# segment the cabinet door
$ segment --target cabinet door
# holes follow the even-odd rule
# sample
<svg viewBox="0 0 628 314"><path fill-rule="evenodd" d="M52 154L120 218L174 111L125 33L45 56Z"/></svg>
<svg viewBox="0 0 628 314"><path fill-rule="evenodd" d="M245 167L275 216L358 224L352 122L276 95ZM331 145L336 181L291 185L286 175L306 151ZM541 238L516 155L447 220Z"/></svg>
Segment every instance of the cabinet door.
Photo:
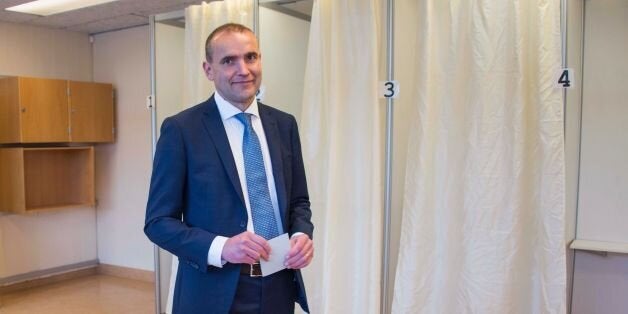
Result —
<svg viewBox="0 0 628 314"><path fill-rule="evenodd" d="M21 141L20 122L20 111L18 99L18 81L16 77L6 77L4 78L0 78L0 144L9 143L18 143Z"/></svg>
<svg viewBox="0 0 628 314"><path fill-rule="evenodd" d="M69 105L70 110L71 142L113 142L114 138L113 129L114 125L113 92L111 84L69 81L69 86L70 90Z"/></svg>
<svg viewBox="0 0 628 314"><path fill-rule="evenodd" d="M19 92L20 116L22 139L22 143L65 142L69 142L68 102L67 101L67 81L63 80L32 78L27 78L19 77Z"/></svg>

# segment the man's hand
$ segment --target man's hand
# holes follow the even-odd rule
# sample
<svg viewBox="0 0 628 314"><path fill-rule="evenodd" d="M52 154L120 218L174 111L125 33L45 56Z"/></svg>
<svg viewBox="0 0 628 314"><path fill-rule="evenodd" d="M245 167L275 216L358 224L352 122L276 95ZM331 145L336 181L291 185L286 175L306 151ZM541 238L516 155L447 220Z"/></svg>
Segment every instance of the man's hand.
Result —
<svg viewBox="0 0 628 314"><path fill-rule="evenodd" d="M292 269L300 269L305 267L309 265L313 258L314 250L313 241L305 234L301 234L290 239L291 248L286 257L285 267Z"/></svg>
<svg viewBox="0 0 628 314"><path fill-rule="evenodd" d="M223 247L222 256L223 259L230 263L253 264L261 259L268 260L271 249L268 243L264 238L249 231L246 231L228 239Z"/></svg>

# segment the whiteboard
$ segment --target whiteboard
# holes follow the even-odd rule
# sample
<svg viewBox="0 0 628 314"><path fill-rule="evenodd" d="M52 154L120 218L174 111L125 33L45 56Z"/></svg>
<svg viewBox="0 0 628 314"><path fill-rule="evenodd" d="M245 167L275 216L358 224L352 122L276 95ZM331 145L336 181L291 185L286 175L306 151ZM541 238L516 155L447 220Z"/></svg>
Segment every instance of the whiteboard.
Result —
<svg viewBox="0 0 628 314"><path fill-rule="evenodd" d="M580 166L576 239L628 244L628 54L628 0L606 0L604 1L585 1L583 81Z"/></svg>

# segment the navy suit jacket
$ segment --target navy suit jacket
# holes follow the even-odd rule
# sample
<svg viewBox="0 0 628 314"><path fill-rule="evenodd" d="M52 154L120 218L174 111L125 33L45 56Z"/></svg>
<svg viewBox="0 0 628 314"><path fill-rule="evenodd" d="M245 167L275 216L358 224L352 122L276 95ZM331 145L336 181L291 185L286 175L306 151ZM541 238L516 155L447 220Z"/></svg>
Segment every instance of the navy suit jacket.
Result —
<svg viewBox="0 0 628 314"><path fill-rule="evenodd" d="M209 246L217 235L230 237L246 231L248 217L235 163L219 111L213 97L208 100L164 120L154 159L144 230L150 240L180 258L173 300L173 313L228 313L236 291L241 265L228 263L221 268L208 266L207 262ZM260 103L259 112L269 148L283 229L291 235L297 232L303 232L312 238L313 232L309 199L297 125L293 116ZM301 273L294 270L297 293L297 301L303 309L309 312Z"/></svg>

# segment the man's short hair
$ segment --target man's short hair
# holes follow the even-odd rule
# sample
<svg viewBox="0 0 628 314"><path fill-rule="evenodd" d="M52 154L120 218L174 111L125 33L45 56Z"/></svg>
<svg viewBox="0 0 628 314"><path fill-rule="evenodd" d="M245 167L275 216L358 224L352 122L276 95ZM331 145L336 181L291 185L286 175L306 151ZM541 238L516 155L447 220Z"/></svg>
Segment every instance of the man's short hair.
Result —
<svg viewBox="0 0 628 314"><path fill-rule="evenodd" d="M241 24L233 23L229 23L222 25L217 28L207 37L205 45L206 61L212 63L213 48L211 44L212 40L220 34L230 32L242 33L249 32L254 35L254 33L251 29Z"/></svg>

